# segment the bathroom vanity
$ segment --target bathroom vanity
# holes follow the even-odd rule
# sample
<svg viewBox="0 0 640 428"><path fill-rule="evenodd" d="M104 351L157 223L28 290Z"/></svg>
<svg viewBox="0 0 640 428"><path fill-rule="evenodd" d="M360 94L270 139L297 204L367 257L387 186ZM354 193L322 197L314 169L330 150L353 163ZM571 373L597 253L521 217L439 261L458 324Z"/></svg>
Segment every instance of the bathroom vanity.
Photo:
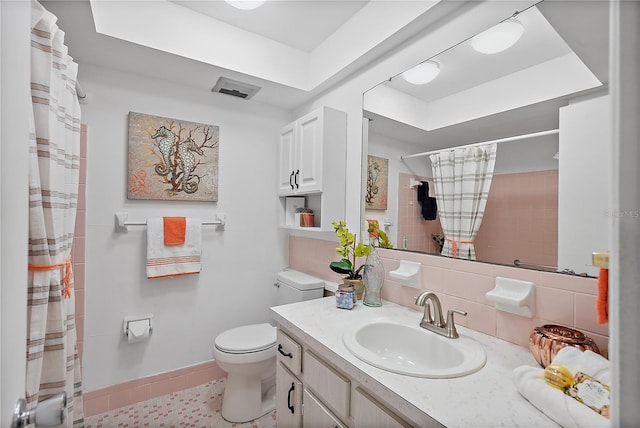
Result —
<svg viewBox="0 0 640 428"><path fill-rule="evenodd" d="M457 327L460 335L474 340L481 344L486 353L486 364L477 372L461 377L438 379L408 376L377 368L355 357L343 343L343 332L353 323L365 323L383 318L410 325L419 324L422 313L384 300L382 308L365 307L360 300L351 311L335 308L335 298L329 297L287 305L273 307L272 312L278 324L277 352L277 426L282 427L321 426L350 427L429 427L434 426L461 427L478 426L543 427L557 426L553 421L540 412L518 393L512 381L512 369L521 365L538 366L530 352L526 349L464 327Z"/></svg>

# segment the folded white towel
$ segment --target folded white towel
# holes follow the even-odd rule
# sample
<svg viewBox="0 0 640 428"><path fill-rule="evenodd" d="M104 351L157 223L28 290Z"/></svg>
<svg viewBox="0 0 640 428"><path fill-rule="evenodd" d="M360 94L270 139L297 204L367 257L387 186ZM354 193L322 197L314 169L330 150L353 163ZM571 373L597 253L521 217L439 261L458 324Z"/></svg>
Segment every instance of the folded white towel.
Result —
<svg viewBox="0 0 640 428"><path fill-rule="evenodd" d="M436 193L435 184L434 182L430 180L429 182L429 186L428 197L436 198Z"/></svg>
<svg viewBox="0 0 640 428"><path fill-rule="evenodd" d="M582 372L607 385L611 385L611 365L610 361L599 354L591 351L585 351L583 352L576 348L572 347L565 347L560 350L553 359L552 363L564 366L574 374L578 372Z"/></svg>
<svg viewBox="0 0 640 428"><path fill-rule="evenodd" d="M201 269L201 219L197 218L187 218L186 223L185 240L184 244L180 245L165 246L164 241L164 227L163 218L149 218L147 221L147 260L146 265L147 277L151 279L181 275L194 274L200 273Z"/></svg>
<svg viewBox="0 0 640 428"><path fill-rule="evenodd" d="M610 421L585 405L570 397L558 389L550 386L544 380L544 369L528 366L520 366L513 370L513 380L519 392L538 409L563 427L579 428L602 427L610 427ZM605 384L610 385L611 379L610 362L601 356L591 351L584 351L571 347L566 347L561 349L551 363L564 366L573 374L580 371Z"/></svg>

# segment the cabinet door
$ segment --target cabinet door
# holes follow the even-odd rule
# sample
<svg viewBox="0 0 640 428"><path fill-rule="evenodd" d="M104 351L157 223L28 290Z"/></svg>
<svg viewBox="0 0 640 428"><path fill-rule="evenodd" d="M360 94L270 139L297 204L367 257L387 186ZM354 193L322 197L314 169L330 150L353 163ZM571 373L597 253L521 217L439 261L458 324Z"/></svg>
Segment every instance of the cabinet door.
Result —
<svg viewBox="0 0 640 428"><path fill-rule="evenodd" d="M302 383L285 368L282 364L278 362L276 373L276 404L277 426L280 428L297 428L302 426Z"/></svg>
<svg viewBox="0 0 640 428"><path fill-rule="evenodd" d="M366 428L370 427L383 428L409 428L412 426L407 423L394 414L383 405L364 391L357 387L354 393L354 405L353 410L354 424L356 428Z"/></svg>
<svg viewBox="0 0 640 428"><path fill-rule="evenodd" d="M297 121L296 137L297 139L296 168L294 174L294 182L297 192L302 192L306 193L322 191L323 141L323 108L304 116Z"/></svg>
<svg viewBox="0 0 640 428"><path fill-rule="evenodd" d="M327 407L331 409L337 416L346 420L349 416L351 383L349 379L336 371L326 363L308 351L304 351L304 375L305 385L319 397Z"/></svg>
<svg viewBox="0 0 640 428"><path fill-rule="evenodd" d="M323 405L321 401L306 389L304 389L303 404L304 408L303 415L303 426L312 428L315 427L323 427L346 428L346 426Z"/></svg>
<svg viewBox="0 0 640 428"><path fill-rule="evenodd" d="M278 190L280 195L290 195L296 192L294 180L295 178L296 160L295 156L296 134L296 129L295 122L281 129L278 151L279 150Z"/></svg>

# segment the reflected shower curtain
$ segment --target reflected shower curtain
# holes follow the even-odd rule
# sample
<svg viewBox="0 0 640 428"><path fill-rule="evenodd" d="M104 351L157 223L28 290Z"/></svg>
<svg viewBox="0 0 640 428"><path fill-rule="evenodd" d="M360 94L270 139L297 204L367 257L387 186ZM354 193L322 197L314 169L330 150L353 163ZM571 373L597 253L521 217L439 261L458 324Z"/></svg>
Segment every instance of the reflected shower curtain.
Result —
<svg viewBox="0 0 640 428"><path fill-rule="evenodd" d="M489 144L439 152L430 156L440 220L445 239L441 255L471 260L476 260L474 241L481 224L490 188L495 164L497 148L497 144Z"/></svg>
<svg viewBox="0 0 640 428"><path fill-rule="evenodd" d="M83 426L83 413L80 370L75 324L75 301L71 268L71 253L77 206L79 174L80 123L80 107L74 90L78 66L67 53L63 33L55 24L56 18L34 0L32 6L31 57L32 131L30 142L29 187L29 262L26 397L28 408L32 409L41 401L54 394L65 391L67 395L67 410L66 427Z"/></svg>

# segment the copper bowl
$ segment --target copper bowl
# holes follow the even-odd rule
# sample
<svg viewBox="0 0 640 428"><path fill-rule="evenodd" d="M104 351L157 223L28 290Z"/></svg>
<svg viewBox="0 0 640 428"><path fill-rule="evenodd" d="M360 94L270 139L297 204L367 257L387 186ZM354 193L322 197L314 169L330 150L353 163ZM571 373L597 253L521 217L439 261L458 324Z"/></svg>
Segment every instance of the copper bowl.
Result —
<svg viewBox="0 0 640 428"><path fill-rule="evenodd" d="M575 347L583 351L590 350L596 353L600 353L599 349L595 342L590 337L586 336L581 332L570 328L556 325L542 325L544 326L534 328L529 339L529 347L536 361L544 368L549 365L560 349L567 346Z"/></svg>

